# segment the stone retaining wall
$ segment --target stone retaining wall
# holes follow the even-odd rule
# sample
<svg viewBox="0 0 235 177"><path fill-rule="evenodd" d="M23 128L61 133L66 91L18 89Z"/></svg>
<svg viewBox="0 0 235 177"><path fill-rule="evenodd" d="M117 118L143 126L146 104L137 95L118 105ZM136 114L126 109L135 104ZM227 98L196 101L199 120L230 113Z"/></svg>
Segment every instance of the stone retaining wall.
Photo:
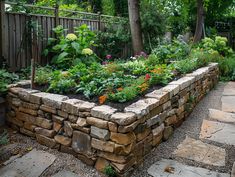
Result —
<svg viewBox="0 0 235 177"><path fill-rule="evenodd" d="M33 90L21 88L17 84L10 86L7 98L8 106L7 120L10 125L22 133L35 138L40 143L51 148L55 148L63 152L70 153L90 165L94 165L96 169L101 170L109 164L114 167L119 174L127 177L135 166L143 162L144 156L163 141L167 140L173 132L174 129L180 125L190 113L195 105L198 103L209 90L213 88L218 81L219 71L217 64L213 63L206 67L201 68L190 74L176 81L171 82L160 90L156 90L148 94L142 99L125 108L124 112L119 112L115 109L106 105L100 105L76 99L70 99L66 96L41 92L37 90Z"/></svg>

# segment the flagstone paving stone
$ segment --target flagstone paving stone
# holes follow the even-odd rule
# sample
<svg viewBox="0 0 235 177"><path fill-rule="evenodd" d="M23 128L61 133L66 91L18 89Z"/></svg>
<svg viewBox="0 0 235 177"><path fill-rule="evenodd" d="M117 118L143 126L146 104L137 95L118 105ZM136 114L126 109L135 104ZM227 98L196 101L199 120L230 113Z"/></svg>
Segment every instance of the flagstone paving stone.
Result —
<svg viewBox="0 0 235 177"><path fill-rule="evenodd" d="M229 82L224 88L224 90L223 95L226 96L235 96L235 82Z"/></svg>
<svg viewBox="0 0 235 177"><path fill-rule="evenodd" d="M15 160L11 163L4 167L0 169L0 177L38 177L55 161L56 157L53 155L49 153L43 151L39 151L35 149L34 149L20 158L19 158Z"/></svg>
<svg viewBox="0 0 235 177"><path fill-rule="evenodd" d="M222 102L222 111L227 112L235 112L235 96L223 96L221 100Z"/></svg>
<svg viewBox="0 0 235 177"><path fill-rule="evenodd" d="M220 173L197 167L188 166L173 160L169 160L163 159L162 160L155 163L148 169L147 173L153 177L230 177L230 175L228 174Z"/></svg>
<svg viewBox="0 0 235 177"><path fill-rule="evenodd" d="M235 125L223 123L213 121L203 120L203 121L200 134L200 139L205 139L213 141L220 143L230 145L234 145L235 147Z"/></svg>
<svg viewBox="0 0 235 177"><path fill-rule="evenodd" d="M64 170L61 171L52 176L53 177L79 177L79 175L74 173L70 171Z"/></svg>
<svg viewBox="0 0 235 177"><path fill-rule="evenodd" d="M225 166L225 158L226 154L225 149L223 149L219 147L205 143L201 142L203 141L193 139L188 137L186 137L186 138L177 148L174 153L177 156L192 160L202 163L210 165L219 166Z"/></svg>
<svg viewBox="0 0 235 177"><path fill-rule="evenodd" d="M214 109L209 109L209 119L215 120L226 123L235 123L235 113L229 113Z"/></svg>

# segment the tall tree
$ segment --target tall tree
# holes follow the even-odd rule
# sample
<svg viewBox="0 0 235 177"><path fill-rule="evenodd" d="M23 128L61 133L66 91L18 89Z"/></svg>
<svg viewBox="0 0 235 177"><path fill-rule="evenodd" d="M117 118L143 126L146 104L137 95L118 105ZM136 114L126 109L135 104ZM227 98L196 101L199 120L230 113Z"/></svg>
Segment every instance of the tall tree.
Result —
<svg viewBox="0 0 235 177"><path fill-rule="evenodd" d="M202 38L203 36L204 20L205 11L204 10L204 5L203 0L197 0L197 17L196 28L194 36L194 43L195 43L199 42Z"/></svg>
<svg viewBox="0 0 235 177"><path fill-rule="evenodd" d="M128 5L129 17L131 32L132 39L132 43L134 54L136 54L142 51L143 51L143 46L142 33L141 29L140 12L140 5L139 0L128 0Z"/></svg>

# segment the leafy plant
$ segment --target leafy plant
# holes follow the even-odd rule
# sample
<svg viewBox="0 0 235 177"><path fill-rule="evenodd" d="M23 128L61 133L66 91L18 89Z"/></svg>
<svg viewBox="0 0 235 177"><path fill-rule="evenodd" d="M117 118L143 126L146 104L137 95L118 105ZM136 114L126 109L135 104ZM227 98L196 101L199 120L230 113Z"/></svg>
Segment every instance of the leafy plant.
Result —
<svg viewBox="0 0 235 177"><path fill-rule="evenodd" d="M75 91L76 83L74 79L70 78L70 74L67 72L63 72L61 71L57 70L53 72L50 78L50 83L49 87L47 91L50 92L63 94L64 93L70 93Z"/></svg>
<svg viewBox="0 0 235 177"><path fill-rule="evenodd" d="M158 59L159 57L159 62L163 64L169 62L169 61L180 60L186 57L190 52L190 46L182 40L174 40L171 42L164 41L159 44L156 48L152 50L152 54L154 54Z"/></svg>
<svg viewBox="0 0 235 177"><path fill-rule="evenodd" d="M210 51L211 53L215 51L220 52L218 53L224 56L230 56L233 52L233 50L229 47L227 45L227 38L219 36L216 36L214 39L208 38L203 39L201 45L199 46L205 50Z"/></svg>
<svg viewBox="0 0 235 177"><path fill-rule="evenodd" d="M104 170L104 174L108 176L109 177L116 177L117 175L115 169L110 165L109 165L105 167Z"/></svg>
<svg viewBox="0 0 235 177"><path fill-rule="evenodd" d="M0 95L5 94L7 90L7 85L15 82L19 80L19 76L13 73L10 73L8 72L4 69L0 69L0 79L1 77L0 82Z"/></svg>
<svg viewBox="0 0 235 177"><path fill-rule="evenodd" d="M228 81L230 80L234 81L235 79L235 56L232 56L228 58L225 58L221 60L217 61L219 62L219 66L221 74L221 79L224 80Z"/></svg>
<svg viewBox="0 0 235 177"><path fill-rule="evenodd" d="M35 82L40 85L44 85L49 83L50 78L52 74L52 69L48 66L44 67L40 67L36 68Z"/></svg>
<svg viewBox="0 0 235 177"><path fill-rule="evenodd" d="M106 22L106 25L104 31L101 32L101 31L97 33L97 44L98 42L99 46L97 46L98 51L103 51L99 53L99 55L101 58L105 58L105 56L110 54L114 57L112 58L121 58L122 56L122 51L129 42L130 40L130 31L129 27L128 20L121 18L115 19L117 18L112 18Z"/></svg>
<svg viewBox="0 0 235 177"><path fill-rule="evenodd" d="M82 63L89 64L95 61L96 61L97 58L91 48L92 46L96 46L94 42L96 36L93 32L89 30L88 26L85 24L82 25L78 27L75 27L75 33L67 34L66 37L64 36L65 30L62 26L59 26L53 30L56 33L57 39L51 39L49 40L49 44L47 48L44 52L45 56L49 54L53 55L52 62L57 68L62 69L67 69L74 65L75 65L82 62ZM52 50L49 49L52 48Z"/></svg>

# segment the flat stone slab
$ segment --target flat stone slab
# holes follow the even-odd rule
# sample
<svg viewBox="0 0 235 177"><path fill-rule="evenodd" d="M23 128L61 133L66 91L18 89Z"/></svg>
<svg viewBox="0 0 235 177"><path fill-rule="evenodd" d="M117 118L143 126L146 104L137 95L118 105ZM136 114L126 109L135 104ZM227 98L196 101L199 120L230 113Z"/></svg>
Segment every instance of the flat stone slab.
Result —
<svg viewBox="0 0 235 177"><path fill-rule="evenodd" d="M200 137L201 139L205 139L217 142L224 144L233 145L235 145L235 125L223 123L213 121L203 120L203 123L201 128Z"/></svg>
<svg viewBox="0 0 235 177"><path fill-rule="evenodd" d="M222 96L222 100L221 98L222 104L222 111L229 112L234 112L235 114L235 96Z"/></svg>
<svg viewBox="0 0 235 177"><path fill-rule="evenodd" d="M224 88L224 90L223 95L226 96L235 96L235 82L229 82Z"/></svg>
<svg viewBox="0 0 235 177"><path fill-rule="evenodd" d="M220 173L216 172L201 168L189 166L183 164L173 160L169 160L163 159L162 160L155 163L147 170L148 174L154 177L230 177L230 175L228 174Z"/></svg>
<svg viewBox="0 0 235 177"><path fill-rule="evenodd" d="M52 176L53 177L78 177L80 176L70 171L63 170L59 172Z"/></svg>
<svg viewBox="0 0 235 177"><path fill-rule="evenodd" d="M178 146L176 151L173 153L177 156L192 160L202 163L210 165L219 166L225 166L225 159L226 153L225 149L223 149L219 147L205 143L201 142L203 141L193 139L188 137L186 137L186 139Z"/></svg>
<svg viewBox="0 0 235 177"><path fill-rule="evenodd" d="M0 169L0 177L38 177L55 161L56 157L53 155L43 151L39 151L34 149L35 150L33 150L20 158L19 158L15 160L11 163L4 167Z"/></svg>
<svg viewBox="0 0 235 177"><path fill-rule="evenodd" d="M213 120L215 120L226 123L235 123L235 113L231 113L225 112L219 110L213 109L209 109L209 118Z"/></svg>

